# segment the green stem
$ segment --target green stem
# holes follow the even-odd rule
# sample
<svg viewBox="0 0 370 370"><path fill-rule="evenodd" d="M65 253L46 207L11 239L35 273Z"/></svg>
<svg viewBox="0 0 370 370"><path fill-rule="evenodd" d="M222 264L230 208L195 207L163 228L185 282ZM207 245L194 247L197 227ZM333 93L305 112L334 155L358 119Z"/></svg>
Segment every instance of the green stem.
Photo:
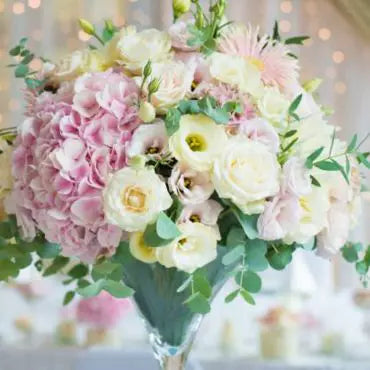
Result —
<svg viewBox="0 0 370 370"><path fill-rule="evenodd" d="M93 35L104 47L105 43L101 37L95 32L94 31Z"/></svg>

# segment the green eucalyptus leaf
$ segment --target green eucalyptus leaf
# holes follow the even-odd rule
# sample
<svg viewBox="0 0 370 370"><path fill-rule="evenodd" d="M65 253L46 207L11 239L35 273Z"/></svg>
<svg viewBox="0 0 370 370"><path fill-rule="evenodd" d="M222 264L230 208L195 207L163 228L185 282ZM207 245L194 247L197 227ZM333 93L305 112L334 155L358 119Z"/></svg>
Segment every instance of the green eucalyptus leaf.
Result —
<svg viewBox="0 0 370 370"><path fill-rule="evenodd" d="M68 272L68 275L74 279L79 279L84 277L88 274L89 270L89 269L86 265L82 264L79 264L75 266Z"/></svg>
<svg viewBox="0 0 370 370"><path fill-rule="evenodd" d="M212 288L208 280L204 274L198 272L194 274L193 279L193 287L195 292L197 292L201 293L204 297L209 298L211 297L212 293Z"/></svg>
<svg viewBox="0 0 370 370"><path fill-rule="evenodd" d="M356 146L358 138L357 134L355 134L352 138L347 148L347 153L353 153L356 148Z"/></svg>
<svg viewBox="0 0 370 370"><path fill-rule="evenodd" d="M242 288L251 293L258 293L261 289L262 285L262 281L258 274L252 271L248 270L246 271L239 271L235 278L235 280Z"/></svg>
<svg viewBox="0 0 370 370"><path fill-rule="evenodd" d="M69 263L69 258L63 256L60 256L56 257L50 266L44 271L43 276L49 276L57 273Z"/></svg>
<svg viewBox="0 0 370 370"><path fill-rule="evenodd" d="M50 243L45 241L45 242L40 243L37 248L37 253L41 258L48 259L54 258L58 256L61 250L61 249L59 245L54 243Z"/></svg>
<svg viewBox="0 0 370 370"><path fill-rule="evenodd" d="M239 245L235 247L230 251L224 255L222 259L222 263L227 266L235 263L243 257L245 253L245 249L244 245Z"/></svg>
<svg viewBox="0 0 370 370"><path fill-rule="evenodd" d="M227 303L229 303L233 301L239 294L240 290L238 289L235 290L226 296L225 301Z"/></svg>
<svg viewBox="0 0 370 370"><path fill-rule="evenodd" d="M134 294L134 290L129 287L122 282L118 282L113 280L106 280L103 285L104 285L104 290L111 294L113 296L117 298L126 298L131 296Z"/></svg>
<svg viewBox="0 0 370 370"><path fill-rule="evenodd" d="M15 47L11 49L10 48L9 54L12 56L17 56L19 55L21 51L21 47L19 45Z"/></svg>
<svg viewBox="0 0 370 370"><path fill-rule="evenodd" d="M294 249L295 248L290 246L286 245L288 246L284 246L277 251L274 250L270 250L267 255L268 260L272 268L276 270L283 270L292 260L292 256Z"/></svg>
<svg viewBox="0 0 370 370"><path fill-rule="evenodd" d="M150 246L154 248L159 247L161 247L169 244L171 240L160 238L157 233L156 223L153 224L149 224L146 228L143 236L145 244Z"/></svg>
<svg viewBox="0 0 370 370"><path fill-rule="evenodd" d="M200 292L196 292L190 296L184 303L186 304L190 311L191 311L195 313L206 314L210 312L211 307L206 297L204 297Z"/></svg>
<svg viewBox="0 0 370 370"><path fill-rule="evenodd" d="M258 237L257 222L259 215L247 215L242 212L239 208L233 207L232 210L243 229L245 233L246 236L250 239L254 239Z"/></svg>
<svg viewBox="0 0 370 370"><path fill-rule="evenodd" d="M29 72L29 67L27 65L23 64L19 64L16 68L14 73L16 78L23 78L27 76Z"/></svg>
<svg viewBox="0 0 370 370"><path fill-rule="evenodd" d="M243 289L240 292L240 294L244 300L248 303L252 305L255 305L256 304L254 299L251 294L247 291Z"/></svg>
<svg viewBox="0 0 370 370"><path fill-rule="evenodd" d="M249 269L250 270L258 272L266 270L268 267L268 262L265 255L267 251L267 244L264 240L258 239L248 240L245 249L246 254L245 261Z"/></svg>
<svg viewBox="0 0 370 370"><path fill-rule="evenodd" d="M226 243L227 246L230 247L235 247L241 245L245 245L246 241L246 236L242 228L238 227L232 227L227 236Z"/></svg>
<svg viewBox="0 0 370 370"><path fill-rule="evenodd" d="M65 306L69 304L74 298L75 296L75 292L73 291L67 291L65 295L63 301L63 305Z"/></svg>
<svg viewBox="0 0 370 370"><path fill-rule="evenodd" d="M310 169L313 167L313 162L320 156L324 149L324 147L319 147L321 148L316 149L313 153L308 156L305 163L305 166Z"/></svg>
<svg viewBox="0 0 370 370"><path fill-rule="evenodd" d="M181 233L176 225L164 212L160 212L156 224L156 231L158 236L162 239L172 240L180 236L182 234Z"/></svg>
<svg viewBox="0 0 370 370"><path fill-rule="evenodd" d="M167 113L166 117L165 118L165 125L168 136L172 136L179 128L181 116L181 112L177 109L175 108L171 108Z"/></svg>
<svg viewBox="0 0 370 370"><path fill-rule="evenodd" d="M96 296L104 289L105 285L105 280L100 280L84 287L79 288L77 289L77 293L86 298L88 298Z"/></svg>
<svg viewBox="0 0 370 370"><path fill-rule="evenodd" d="M19 269L15 263L9 260L0 260L0 281L7 281L10 277L14 278L18 276L19 272Z"/></svg>

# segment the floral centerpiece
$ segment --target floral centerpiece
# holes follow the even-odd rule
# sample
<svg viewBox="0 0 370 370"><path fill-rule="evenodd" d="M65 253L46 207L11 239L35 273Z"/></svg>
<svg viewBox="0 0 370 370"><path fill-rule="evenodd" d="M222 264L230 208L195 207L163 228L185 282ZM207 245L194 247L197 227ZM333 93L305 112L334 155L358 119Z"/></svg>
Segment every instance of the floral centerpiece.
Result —
<svg viewBox="0 0 370 370"><path fill-rule="evenodd" d="M253 295L261 289L260 272L270 267L279 270L288 265L299 248L329 257L342 250L343 257L354 263L364 282L370 267L370 250L347 242L350 229L358 218L361 187L360 168L369 168L368 154L361 151L362 141L355 134L349 144L337 138L337 129L327 122L327 111L316 100L314 93L320 83L318 79L300 85L298 60L290 48L296 44L302 44L307 37L282 38L276 23L272 35L261 34L260 29L225 21L226 0L211 1L206 11L197 0L174 0L174 23L167 32L154 29L140 31L131 26L119 29L106 20L102 33L87 20L79 20L83 31L94 37L98 43L76 51L56 63L45 60L41 71L31 71L29 64L35 56L27 47L27 39L22 39L10 52L14 59L15 76L26 81L26 119L18 128L1 130L4 145L0 164L13 174L1 178L1 194L9 217L0 224L0 280L16 277L21 269L33 264L46 276L62 271L71 287L63 301L69 304L76 292L88 298L105 291L119 298L132 296L148 327L151 343L163 369L179 369L184 366L187 354L202 317L210 310L213 297L229 278L234 278L237 286L226 298L227 303L240 296L251 305L255 303Z"/></svg>

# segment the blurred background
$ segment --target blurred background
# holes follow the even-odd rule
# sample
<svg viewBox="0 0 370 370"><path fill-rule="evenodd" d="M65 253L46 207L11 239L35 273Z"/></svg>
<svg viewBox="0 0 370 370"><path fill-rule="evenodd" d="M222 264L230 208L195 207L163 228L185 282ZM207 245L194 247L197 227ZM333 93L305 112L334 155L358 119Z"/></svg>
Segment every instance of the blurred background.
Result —
<svg viewBox="0 0 370 370"><path fill-rule="evenodd" d="M237 300L226 306L223 302L224 293L231 290L232 286L227 286L204 323L198 340L195 345L194 359L202 364L204 369L349 369L370 369L370 295L362 289L352 266L339 260L325 261L302 252L284 273L266 272L264 279L264 290L257 298L257 306L253 307ZM130 302L115 302L104 296L92 302L75 302L66 308L61 308L65 290L60 281L53 280L41 281L36 271L29 270L8 286L0 285L0 370L25 369L31 358L36 370L73 369L94 369L98 358L114 358L113 350L119 362L121 354L136 356L137 351L149 351L144 329ZM283 37L309 34L312 38L294 52L300 57L302 69L301 78L303 82L319 76L325 80L319 91L322 104L335 109L330 121L341 128L340 136L348 140L354 131L363 137L369 132L370 76L370 0L229 0L228 18L260 25L262 32L271 32L274 20L278 20ZM30 48L38 55L54 60L88 43L90 37L78 28L77 19L82 16L96 24L102 24L103 19L112 19L116 25L135 24L140 28L156 27L165 29L172 21L171 0L0 0L0 127L14 126L22 122L23 101L21 84L13 78L11 70L5 67L10 61L7 51L24 36L29 37ZM368 196L364 203L362 220L352 235L352 240L370 241L369 219L370 205ZM41 59L34 59L34 67L41 66ZM370 150L369 140L363 149ZM73 367L77 360L80 367Z"/></svg>

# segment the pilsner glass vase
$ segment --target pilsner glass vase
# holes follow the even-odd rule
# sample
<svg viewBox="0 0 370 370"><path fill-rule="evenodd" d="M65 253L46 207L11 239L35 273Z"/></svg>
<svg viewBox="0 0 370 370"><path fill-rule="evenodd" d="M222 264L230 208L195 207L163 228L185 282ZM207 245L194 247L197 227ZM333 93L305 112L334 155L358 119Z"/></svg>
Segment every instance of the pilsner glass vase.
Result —
<svg viewBox="0 0 370 370"><path fill-rule="evenodd" d="M146 264L128 255L124 258L124 275L123 279L126 284L135 290L134 300L141 316L144 320L155 357L158 361L161 369L170 370L185 370L187 358L203 317L202 315L191 312L184 302L189 296L189 290L178 292L179 288L189 276L185 273L174 268L167 268L157 263L153 264ZM234 266L224 266L221 261L226 248L218 247L218 258L202 269L208 278L213 290L213 298L226 281Z"/></svg>

